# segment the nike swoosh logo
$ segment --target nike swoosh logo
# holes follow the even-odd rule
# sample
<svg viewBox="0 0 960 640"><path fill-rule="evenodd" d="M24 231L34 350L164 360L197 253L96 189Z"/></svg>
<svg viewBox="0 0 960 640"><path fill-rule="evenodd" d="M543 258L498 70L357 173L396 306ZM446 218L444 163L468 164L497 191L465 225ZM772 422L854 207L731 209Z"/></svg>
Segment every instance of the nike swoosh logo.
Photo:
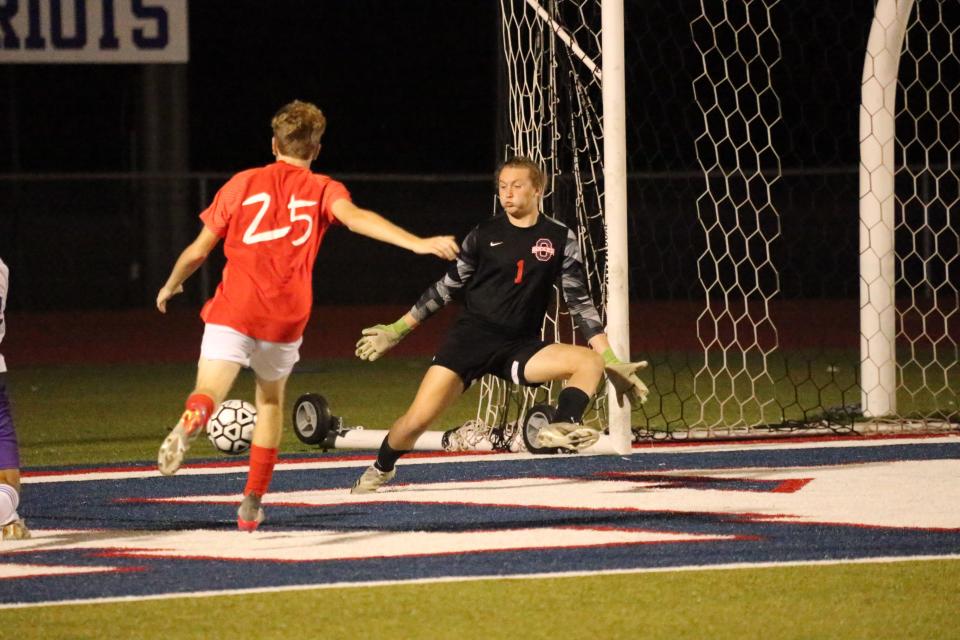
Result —
<svg viewBox="0 0 960 640"><path fill-rule="evenodd" d="M492 242L491 240L490 245L491 247L496 246L503 244L503 241L497 242Z"/></svg>

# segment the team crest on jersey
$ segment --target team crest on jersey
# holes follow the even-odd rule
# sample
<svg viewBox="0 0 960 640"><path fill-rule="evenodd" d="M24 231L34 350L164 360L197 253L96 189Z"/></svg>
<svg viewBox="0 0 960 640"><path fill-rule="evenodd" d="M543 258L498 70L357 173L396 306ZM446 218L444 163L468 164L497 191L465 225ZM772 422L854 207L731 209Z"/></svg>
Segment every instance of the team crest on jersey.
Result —
<svg viewBox="0 0 960 640"><path fill-rule="evenodd" d="M536 241L531 250L533 255L540 261L545 262L551 259L555 255L555 250L551 241L546 238L541 238Z"/></svg>

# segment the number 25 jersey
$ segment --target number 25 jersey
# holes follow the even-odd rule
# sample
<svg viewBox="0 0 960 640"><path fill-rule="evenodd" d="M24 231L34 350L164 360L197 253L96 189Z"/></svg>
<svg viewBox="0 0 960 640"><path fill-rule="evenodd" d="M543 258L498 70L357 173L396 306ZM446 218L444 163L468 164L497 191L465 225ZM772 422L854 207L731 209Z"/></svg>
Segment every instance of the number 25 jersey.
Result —
<svg viewBox="0 0 960 640"><path fill-rule="evenodd" d="M202 307L201 316L206 323L226 325L252 338L274 342L294 342L301 337L309 317L312 304L312 273L317 253L326 230L336 221L331 208L337 200L350 197L345 185L330 178L284 162L276 162L267 166L237 173L219 190L212 203L200 216L206 227L224 239L224 252L227 260L222 279L213 297Z"/></svg>

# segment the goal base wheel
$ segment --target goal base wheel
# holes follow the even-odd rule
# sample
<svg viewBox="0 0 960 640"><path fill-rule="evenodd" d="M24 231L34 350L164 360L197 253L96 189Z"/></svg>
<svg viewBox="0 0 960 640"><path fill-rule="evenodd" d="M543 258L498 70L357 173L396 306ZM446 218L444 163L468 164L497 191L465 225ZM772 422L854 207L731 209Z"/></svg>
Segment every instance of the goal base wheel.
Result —
<svg viewBox="0 0 960 640"><path fill-rule="evenodd" d="M294 404L293 413L293 428L298 439L302 442L309 445L320 445L326 448L332 448L332 441L329 446L324 446L325 441L335 439L337 435L337 425L340 419L332 415L328 402L321 394L307 393L299 397Z"/></svg>

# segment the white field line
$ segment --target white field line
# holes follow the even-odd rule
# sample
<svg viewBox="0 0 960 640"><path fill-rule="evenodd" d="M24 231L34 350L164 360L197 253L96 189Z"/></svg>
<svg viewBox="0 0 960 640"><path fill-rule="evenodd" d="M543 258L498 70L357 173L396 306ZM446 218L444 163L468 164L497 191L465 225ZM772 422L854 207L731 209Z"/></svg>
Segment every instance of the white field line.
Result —
<svg viewBox="0 0 960 640"><path fill-rule="evenodd" d="M960 442L960 434L946 434L919 438L892 438L844 439L809 442L750 442L669 444L635 447L630 456L692 452L703 453L745 450L757 451L832 448L856 448L922 444L945 441ZM40 475L27 475L21 480L25 484L111 480L162 477L155 469L135 469L99 472L79 470L45 475L41 470ZM545 457L528 453L473 454L465 453L461 455L410 457L403 458L403 465L462 463L500 461L524 461ZM361 468L369 466L375 455L371 454L346 460L316 461L299 461L295 459L279 460L274 472L342 468ZM177 476L198 476L248 472L248 464L245 458L234 464L210 467L186 467L177 472ZM576 455L609 455L584 452Z"/></svg>
<svg viewBox="0 0 960 640"><path fill-rule="evenodd" d="M573 578L593 576L726 570L745 570L807 566L827 566L851 564L884 564L914 561L929 561L960 560L960 554L931 556L927 555L800 561L744 563L734 563L714 565L694 565L675 567L663 567L527 574L472 576L458 576L412 579L407 580L325 583L227 590L183 592L175 593L24 603L0 604L0 609L26 608L30 607L119 603L182 598L213 597L326 589L377 587L501 580L531 580Z"/></svg>

